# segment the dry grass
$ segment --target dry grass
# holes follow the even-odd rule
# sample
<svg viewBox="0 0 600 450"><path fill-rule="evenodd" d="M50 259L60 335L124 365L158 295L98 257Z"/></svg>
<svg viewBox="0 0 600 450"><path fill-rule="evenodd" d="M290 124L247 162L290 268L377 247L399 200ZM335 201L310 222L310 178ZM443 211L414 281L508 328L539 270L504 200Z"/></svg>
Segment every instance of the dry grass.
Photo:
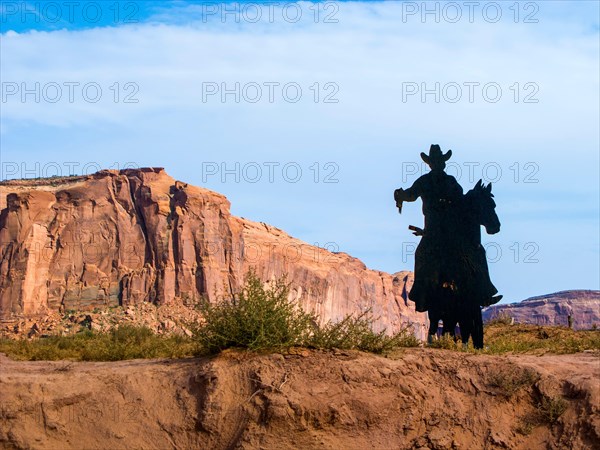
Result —
<svg viewBox="0 0 600 450"><path fill-rule="evenodd" d="M430 343L429 342L428 347L433 348L443 349L450 350L462 350L462 343L459 339L456 343L450 335L444 335L435 339Z"/></svg>
<svg viewBox="0 0 600 450"><path fill-rule="evenodd" d="M546 353L563 354L577 353L587 350L600 350L600 331L596 330L582 331L573 330L566 327L529 325L521 324L509 325L500 322L487 325L484 330L485 336L485 352L490 354L525 353L542 354Z"/></svg>
<svg viewBox="0 0 600 450"><path fill-rule="evenodd" d="M600 330L581 330L577 331L566 327L519 324L510 325L510 321L501 318L487 324L484 328L484 338L485 348L481 350L474 350L471 341L466 349L459 340L456 344L450 336L444 336L432 342L428 347L463 352L473 352L489 354L543 354L547 353L558 354L569 354L587 351L600 351Z"/></svg>
<svg viewBox="0 0 600 450"><path fill-rule="evenodd" d="M466 349L460 341L456 342L448 335L435 340L427 347L453 351L499 355L513 353L546 354L544 353L562 354L577 353L585 351L600 351L600 330L581 330L577 331L566 327L517 324L511 325L509 321L501 318L487 324L484 328L484 336L485 348L481 350L475 350L470 342Z"/></svg>
<svg viewBox="0 0 600 450"><path fill-rule="evenodd" d="M96 333L88 330L69 336L53 336L28 340L20 340L0 339L0 351L17 360L67 360L90 361L112 361L143 358L180 358L193 356L198 350L197 344L190 338L183 336L160 336L155 334L148 328L129 325L122 325L106 333Z"/></svg>

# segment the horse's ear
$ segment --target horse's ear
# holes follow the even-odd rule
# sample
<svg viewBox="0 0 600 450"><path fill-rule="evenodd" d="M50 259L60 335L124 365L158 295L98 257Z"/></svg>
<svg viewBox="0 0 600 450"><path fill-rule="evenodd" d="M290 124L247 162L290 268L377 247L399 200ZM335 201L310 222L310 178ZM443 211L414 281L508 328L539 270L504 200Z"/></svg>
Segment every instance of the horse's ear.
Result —
<svg viewBox="0 0 600 450"><path fill-rule="evenodd" d="M483 186L482 179L480 179L477 183L475 187L477 189L481 189Z"/></svg>
<svg viewBox="0 0 600 450"><path fill-rule="evenodd" d="M492 189L492 184L491 182L487 185L486 189L488 193L491 193Z"/></svg>

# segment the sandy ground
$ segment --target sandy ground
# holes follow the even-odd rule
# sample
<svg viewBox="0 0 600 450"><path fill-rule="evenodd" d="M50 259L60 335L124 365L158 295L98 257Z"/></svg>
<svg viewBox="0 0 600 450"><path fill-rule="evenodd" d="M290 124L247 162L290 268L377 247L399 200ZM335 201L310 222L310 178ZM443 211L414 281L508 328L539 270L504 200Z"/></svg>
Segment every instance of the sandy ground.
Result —
<svg viewBox="0 0 600 450"><path fill-rule="evenodd" d="M300 449L407 449L411 448L450 449L508 448L527 449L562 448L585 449L600 448L600 354L488 356L429 349L408 349L388 358L357 352L321 352L298 349L288 354L254 355L228 351L217 357L181 360L139 360L95 363L51 362L15 362L0 354L0 447L10 449ZM491 381L495 374L521 373L528 368L535 372L537 380L521 388L509 398ZM545 398L563 398L568 407L555 423L540 422L538 404Z"/></svg>

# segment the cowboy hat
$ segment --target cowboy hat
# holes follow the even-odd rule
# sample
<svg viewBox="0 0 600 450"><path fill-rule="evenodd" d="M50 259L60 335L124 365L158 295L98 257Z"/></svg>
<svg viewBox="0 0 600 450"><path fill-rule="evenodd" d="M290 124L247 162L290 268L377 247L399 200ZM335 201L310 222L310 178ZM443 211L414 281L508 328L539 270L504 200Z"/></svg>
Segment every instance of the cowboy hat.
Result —
<svg viewBox="0 0 600 450"><path fill-rule="evenodd" d="M429 155L424 154L426 153L421 152L421 157L426 164L431 165L431 161L447 161L452 155L452 151L450 150L444 154L442 152L439 145L431 145L429 152Z"/></svg>

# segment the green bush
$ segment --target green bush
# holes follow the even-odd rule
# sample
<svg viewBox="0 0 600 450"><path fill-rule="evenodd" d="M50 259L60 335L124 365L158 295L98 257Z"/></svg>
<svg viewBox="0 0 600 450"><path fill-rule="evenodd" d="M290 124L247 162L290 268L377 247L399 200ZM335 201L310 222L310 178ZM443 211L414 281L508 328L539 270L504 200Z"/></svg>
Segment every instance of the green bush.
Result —
<svg viewBox="0 0 600 450"><path fill-rule="evenodd" d="M381 353L395 348L419 346L419 341L411 334L409 326L392 336L386 335L385 330L377 333L372 330L373 320L369 310L357 316L349 315L337 323L329 322L323 326L318 326L318 316L305 312L288 300L289 286L283 277L279 279L267 289L253 271L248 274L246 283L242 291L231 299L222 300L214 305L206 303L199 307L204 317L203 324L195 328L194 334L201 348L213 353L232 347L245 348L256 351L288 348L294 346L301 346L322 349L356 349L376 353Z"/></svg>
<svg viewBox="0 0 600 450"><path fill-rule="evenodd" d="M211 353L234 347L246 348L252 350L286 348L305 345L310 336L311 330L316 318L313 314L308 314L288 300L289 287L284 278L277 279L269 288L264 288L263 284L252 270L248 274L246 283L241 292L230 299L223 299L214 305L206 302L199 307L205 321L194 329L194 335L202 348Z"/></svg>

